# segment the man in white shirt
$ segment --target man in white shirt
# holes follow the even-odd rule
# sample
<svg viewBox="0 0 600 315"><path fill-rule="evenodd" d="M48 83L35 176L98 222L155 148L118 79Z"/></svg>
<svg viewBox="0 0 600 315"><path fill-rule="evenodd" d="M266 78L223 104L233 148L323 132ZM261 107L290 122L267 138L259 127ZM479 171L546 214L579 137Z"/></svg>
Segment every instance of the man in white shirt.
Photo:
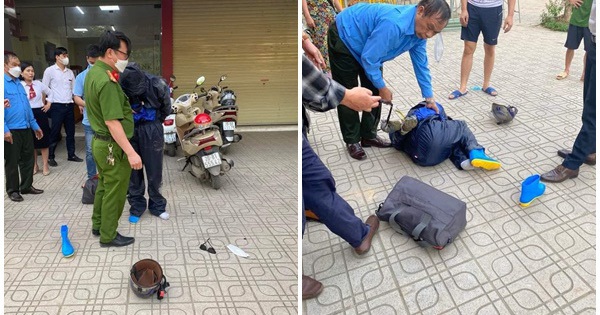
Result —
<svg viewBox="0 0 600 315"><path fill-rule="evenodd" d="M42 83L49 87L52 92L50 98L52 105L48 113L52 121L50 138L49 157L48 164L54 167L58 165L55 160L55 151L63 124L66 132L66 142L69 161L82 162L83 160L75 155L75 143L74 139L75 127L74 114L73 89L75 78L73 72L66 66L69 64L68 51L63 47L59 47L55 49L55 57L56 61L55 65L48 67L44 72Z"/></svg>
<svg viewBox="0 0 600 315"><path fill-rule="evenodd" d="M558 183L578 176L580 167L583 163L595 166L596 160L596 65L595 61L596 53L596 0L594 0L592 6L589 22L589 28L591 32L591 44L587 53L587 57L585 65L584 86L583 92L584 102L582 117L582 126L573 146L572 150L559 150L558 155L565 158L562 164L558 165L555 169L541 175L542 181Z"/></svg>

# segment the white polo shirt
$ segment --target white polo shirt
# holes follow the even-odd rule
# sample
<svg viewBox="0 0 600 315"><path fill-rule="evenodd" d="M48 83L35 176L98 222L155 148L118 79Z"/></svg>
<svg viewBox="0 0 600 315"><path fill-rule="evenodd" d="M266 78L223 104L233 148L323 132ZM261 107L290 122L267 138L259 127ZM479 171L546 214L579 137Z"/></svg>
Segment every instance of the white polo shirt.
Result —
<svg viewBox="0 0 600 315"><path fill-rule="evenodd" d="M73 89L75 78L73 72L66 67L63 71L55 63L55 65L48 67L44 72L42 83L51 89L49 100L54 103L73 103Z"/></svg>

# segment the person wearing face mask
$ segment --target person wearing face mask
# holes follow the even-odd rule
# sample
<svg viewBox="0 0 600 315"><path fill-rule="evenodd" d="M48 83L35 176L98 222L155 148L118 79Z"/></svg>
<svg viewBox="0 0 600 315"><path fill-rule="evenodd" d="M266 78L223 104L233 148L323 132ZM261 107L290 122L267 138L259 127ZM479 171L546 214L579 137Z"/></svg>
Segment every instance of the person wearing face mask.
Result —
<svg viewBox="0 0 600 315"><path fill-rule="evenodd" d="M5 51L4 56L4 69L5 75L4 88L5 102L9 100L10 106L4 108L4 147L5 169L5 181L7 194L12 201L19 202L24 200L21 194L42 194L43 190L32 187L33 177L34 158L33 153L34 150L33 139L31 135L33 129L38 140L44 138L44 133L37 123L35 119L27 97L27 93L18 79L21 74L20 61L16 54L11 52Z"/></svg>
<svg viewBox="0 0 600 315"><path fill-rule="evenodd" d="M106 31L100 38L98 45L100 55L94 66L90 68L84 82L84 91L87 115L94 134L92 142L92 152L98 171L98 184L95 195L92 219L92 234L100 237L100 247L121 246L126 246L134 243L134 238L120 235L117 231L118 221L123 211L132 170L142 170L142 162L140 157L135 151L130 142L134 132L134 125L132 109L119 83L119 74L125 70L131 49L131 43L128 37L121 32Z"/></svg>
<svg viewBox="0 0 600 315"><path fill-rule="evenodd" d="M99 57L99 49L97 45L92 44L87 47L86 59L88 66L85 70L78 74L75 80L74 90L73 92L74 96L73 98L76 105L78 105L83 115L82 125L83 125L85 133L86 149L86 159L85 157L87 172L87 179L91 178L97 174L96 167L92 153L92 139L94 134L87 116L87 111L85 107L84 94L84 84L87 73Z"/></svg>
<svg viewBox="0 0 600 315"><path fill-rule="evenodd" d="M358 78L360 77L361 86L367 88L387 102L392 101L392 92L386 85L383 76L383 63L393 59L405 52L409 53L417 80L427 107L438 112L433 95L430 71L428 65L426 46L427 39L442 31L447 24L451 14L450 6L444 0L422 0L416 5L405 6L386 4L370 4L362 3L351 6L337 15L336 19L330 26L328 32L328 48L333 79L349 89L358 86ZM349 154L353 159L362 160L367 157L363 147L390 147L389 141L377 136L377 128L380 118L381 106L374 108L370 114L363 114L361 119L358 112L340 103L338 114L341 132Z"/></svg>
<svg viewBox="0 0 600 315"><path fill-rule="evenodd" d="M80 162L84 161L75 155L75 142L74 138L75 130L75 125L73 95L73 87L75 78L72 70L67 67L69 63L68 52L64 47L57 47L54 54L56 60L55 65L48 67L44 72L42 83L50 88L52 92L50 98L52 105L48 113L52 121L51 128L49 154L49 165L55 168L58 164L55 160L55 152L63 124L66 134L66 142L68 157L69 161Z"/></svg>
<svg viewBox="0 0 600 315"><path fill-rule="evenodd" d="M41 128L44 134L49 135L50 133L50 126L48 120L47 112L51 107L51 103L46 99L51 92L50 89L38 80L34 80L35 72L32 64L26 62L22 62L21 65L22 74L20 78L26 93L36 121ZM43 175L46 176L50 174L48 162L49 144L48 136L38 139L34 139L34 166L33 175L38 174L39 168L37 161L37 150L41 151L43 167Z"/></svg>

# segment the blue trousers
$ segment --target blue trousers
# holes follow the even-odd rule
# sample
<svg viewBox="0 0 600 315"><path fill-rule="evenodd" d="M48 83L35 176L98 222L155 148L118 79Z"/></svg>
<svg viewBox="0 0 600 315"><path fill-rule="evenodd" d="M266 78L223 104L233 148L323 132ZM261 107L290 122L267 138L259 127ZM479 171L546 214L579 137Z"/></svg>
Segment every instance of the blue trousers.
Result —
<svg viewBox="0 0 600 315"><path fill-rule="evenodd" d="M303 135L302 156L302 182L303 204L306 208L312 210L329 229L349 243L353 248L358 247L369 232L369 226L355 216L353 208L336 192L335 182L331 173L312 149L305 135ZM306 219L302 210L303 216L303 224L302 231L304 235Z"/></svg>
<svg viewBox="0 0 600 315"><path fill-rule="evenodd" d="M67 104L59 103L53 103L48 113L52 121L51 128L49 152L49 159L55 159L55 152L63 123L66 133L66 142L68 157L72 157L75 156L75 143L74 136L75 132L74 109L74 104L72 103Z"/></svg>
<svg viewBox="0 0 600 315"><path fill-rule="evenodd" d="M86 125L82 124L84 128L85 133L86 149L86 159L85 157L88 180L97 174L96 165L93 157L92 150L92 141L94 134L93 130L92 130L91 126Z"/></svg>
<svg viewBox="0 0 600 315"><path fill-rule="evenodd" d="M596 152L596 68L595 60L596 44L592 43L587 53L586 65L584 81L584 105L582 115L582 126L573 146L572 151L565 159L562 164L565 167L572 170L578 169L583 163L588 155Z"/></svg>

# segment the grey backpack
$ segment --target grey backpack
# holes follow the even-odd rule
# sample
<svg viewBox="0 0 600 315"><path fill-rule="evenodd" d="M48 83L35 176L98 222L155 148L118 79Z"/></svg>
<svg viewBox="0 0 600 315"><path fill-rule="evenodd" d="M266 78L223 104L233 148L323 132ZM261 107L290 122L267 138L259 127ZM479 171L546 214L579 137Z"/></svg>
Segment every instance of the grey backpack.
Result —
<svg viewBox="0 0 600 315"><path fill-rule="evenodd" d="M466 203L409 176L403 176L390 193L384 203L380 205L376 213L380 220L388 222L393 229L401 234L406 233L412 237L420 246L441 249L453 241L456 237L466 226Z"/></svg>

